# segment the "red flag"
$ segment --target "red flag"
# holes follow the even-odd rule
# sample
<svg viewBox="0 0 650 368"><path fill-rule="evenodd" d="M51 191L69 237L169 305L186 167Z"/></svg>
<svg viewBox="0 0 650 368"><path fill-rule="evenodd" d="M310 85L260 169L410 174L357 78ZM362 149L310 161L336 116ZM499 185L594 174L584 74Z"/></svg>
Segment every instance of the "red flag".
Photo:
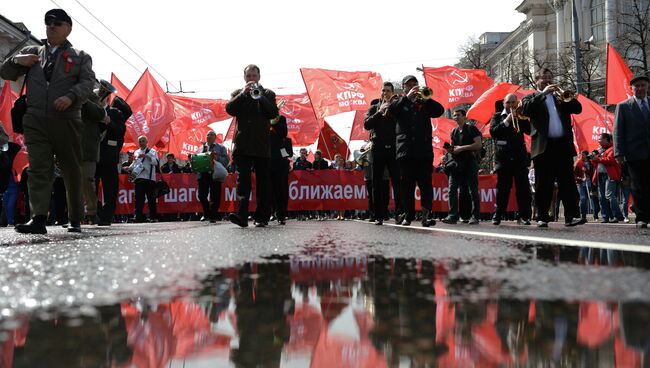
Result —
<svg viewBox="0 0 650 368"><path fill-rule="evenodd" d="M293 145L297 147L302 147L312 145L318 138L319 130L319 124L315 114L308 95L306 93L294 95L279 95L275 98L278 102L283 98L287 103L280 109L280 114L286 117L287 121L288 135L292 140Z"/></svg>
<svg viewBox="0 0 650 368"><path fill-rule="evenodd" d="M164 136L171 122L175 120L174 107L169 97L162 89L147 69L138 81L129 95L126 100L133 112L133 114L126 123L127 129L127 134L125 137L125 142L135 144L139 136L143 135L147 136L150 145L156 145L160 139Z"/></svg>
<svg viewBox="0 0 650 368"><path fill-rule="evenodd" d="M321 120L328 116L335 115L340 113L358 110L367 110L370 106L372 100L380 97L381 90L383 82L379 74L372 72L352 72L318 69L301 68L300 70L310 99L317 118Z"/></svg>
<svg viewBox="0 0 650 368"><path fill-rule="evenodd" d="M323 157L329 160L333 160L336 154L339 154L347 159L349 153L347 144L331 127L325 120L320 132L317 149L321 151L323 155Z"/></svg>
<svg viewBox="0 0 650 368"><path fill-rule="evenodd" d="M482 94L470 108L467 112L467 117L476 121L479 128L484 125L489 123L496 111L496 102L504 99L508 94L513 93L518 90L520 86L503 82L495 85Z"/></svg>
<svg viewBox="0 0 650 368"><path fill-rule="evenodd" d="M27 150L24 142L24 138L22 134L18 134L13 132L11 116L11 109L15 100L19 97L17 94L11 90L10 82L6 80L0 94L0 119L10 139L21 146L21 150L16 155L13 162L13 169L16 182L20 181L23 170L29 166Z"/></svg>
<svg viewBox="0 0 650 368"><path fill-rule="evenodd" d="M439 102L447 109L465 103L472 103L477 100L479 96L492 87L494 82L483 69L461 69L451 66L436 68L423 67L424 74L426 85L433 89L433 94L432 98Z"/></svg>
<svg viewBox="0 0 650 368"><path fill-rule="evenodd" d="M608 43L607 52L606 90L606 104L617 104L625 100L633 95L630 85L630 80L634 77L632 72L612 45Z"/></svg>
<svg viewBox="0 0 650 368"><path fill-rule="evenodd" d="M350 139L351 140L369 140L369 131L365 130L363 125L365 117L366 111L356 111L354 119Z"/></svg>
<svg viewBox="0 0 650 368"><path fill-rule="evenodd" d="M131 90L124 85L116 76L114 73L111 73L111 79L110 83L117 89L117 91L116 95L126 100L131 91Z"/></svg>
<svg viewBox="0 0 650 368"><path fill-rule="evenodd" d="M577 115L572 116L575 143L580 151L584 150L591 151L599 148L598 140L601 133L611 133L613 130L614 115L603 108L593 101L579 94L577 98L582 105L582 113Z"/></svg>
<svg viewBox="0 0 650 368"><path fill-rule="evenodd" d="M443 146L445 142L450 142L451 131L458 125L454 120L442 117L438 117L440 118L431 119L432 127L432 143L434 154L434 165L439 165L442 157L447 153Z"/></svg>

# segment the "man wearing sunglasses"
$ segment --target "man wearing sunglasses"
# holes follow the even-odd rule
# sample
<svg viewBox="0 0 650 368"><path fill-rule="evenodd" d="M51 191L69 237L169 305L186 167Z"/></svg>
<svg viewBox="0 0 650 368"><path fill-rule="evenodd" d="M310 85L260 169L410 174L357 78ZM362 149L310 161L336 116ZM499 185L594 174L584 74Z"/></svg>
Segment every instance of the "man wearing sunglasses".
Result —
<svg viewBox="0 0 650 368"><path fill-rule="evenodd" d="M25 144L29 153L29 166L28 187L32 219L25 224L18 224L14 230L20 233L46 234L45 224L48 213L54 168L53 155L57 158L60 165L67 193L69 225L68 232L81 232L80 223L83 213L82 203L81 136L83 125L81 118L81 107L91 93L95 83L95 78L90 55L73 47L67 39L72 29L72 19L63 9L52 9L45 14L45 20L47 39L43 40L44 46L29 46L22 49L19 54L5 60L0 67L0 77L7 80L16 80L25 74L27 110L23 118Z"/></svg>

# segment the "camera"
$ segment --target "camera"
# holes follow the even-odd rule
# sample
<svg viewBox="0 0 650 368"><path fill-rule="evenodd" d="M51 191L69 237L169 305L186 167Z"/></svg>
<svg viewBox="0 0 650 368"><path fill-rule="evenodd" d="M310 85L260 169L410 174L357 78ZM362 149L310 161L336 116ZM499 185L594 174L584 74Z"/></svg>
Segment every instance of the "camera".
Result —
<svg viewBox="0 0 650 368"><path fill-rule="evenodd" d="M593 159L598 156L599 156L600 152L597 150L593 150L592 152L587 155L587 156L589 159Z"/></svg>
<svg viewBox="0 0 650 368"><path fill-rule="evenodd" d="M445 142L443 143L443 147L446 151L447 150L453 147L449 142Z"/></svg>

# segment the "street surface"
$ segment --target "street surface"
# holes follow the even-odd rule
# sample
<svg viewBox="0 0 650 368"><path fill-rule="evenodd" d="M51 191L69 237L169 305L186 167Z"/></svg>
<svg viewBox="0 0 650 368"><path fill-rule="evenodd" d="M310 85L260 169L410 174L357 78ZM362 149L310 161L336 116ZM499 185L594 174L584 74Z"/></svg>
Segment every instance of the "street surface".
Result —
<svg viewBox="0 0 650 368"><path fill-rule="evenodd" d="M479 226L440 224L430 228L376 225L361 221L291 221L285 225L243 229L229 223L167 222L148 224L119 224L106 228L84 226L82 234L70 235L63 228L49 227L47 236L21 235L8 228L0 229L0 367L207 367L349 367L448 367L517 365L522 366L648 366L650 359L650 230L636 230L633 224L589 224L572 229L553 222L547 230L506 221L499 227L483 221Z"/></svg>

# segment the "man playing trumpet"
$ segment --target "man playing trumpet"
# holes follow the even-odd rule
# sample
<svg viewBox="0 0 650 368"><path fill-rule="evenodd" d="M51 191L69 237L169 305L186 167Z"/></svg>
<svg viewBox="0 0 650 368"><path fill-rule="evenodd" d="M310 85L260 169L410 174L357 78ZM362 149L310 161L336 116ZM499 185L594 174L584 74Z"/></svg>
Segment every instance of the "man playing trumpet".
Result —
<svg viewBox="0 0 650 368"><path fill-rule="evenodd" d="M491 120L490 133L495 143L495 152L497 180L496 212L493 218L493 225L499 225L507 210L509 196L513 180L515 180L518 209L518 223L529 225L531 216L531 194L528 179L528 155L525 144L524 134L531 134L531 123L528 117L521 115L516 94L508 94L504 100L504 110L495 114Z"/></svg>
<svg viewBox="0 0 650 368"><path fill-rule="evenodd" d="M521 113L531 118L531 134L532 140L531 157L534 162L536 174L535 189L535 201L538 208L538 227L548 227L549 217L548 213L556 180L558 187L558 195L564 204L565 218L565 226L571 226L580 225L586 223L581 219L578 202L579 198L573 175L573 157L577 155L573 142L573 133L571 123L571 114L579 114L583 111L580 102L573 96L566 95L559 98L554 95L558 92L562 93L558 85L553 83L553 73L548 69L542 69L536 76L536 84L538 91L524 97L522 101Z"/></svg>

